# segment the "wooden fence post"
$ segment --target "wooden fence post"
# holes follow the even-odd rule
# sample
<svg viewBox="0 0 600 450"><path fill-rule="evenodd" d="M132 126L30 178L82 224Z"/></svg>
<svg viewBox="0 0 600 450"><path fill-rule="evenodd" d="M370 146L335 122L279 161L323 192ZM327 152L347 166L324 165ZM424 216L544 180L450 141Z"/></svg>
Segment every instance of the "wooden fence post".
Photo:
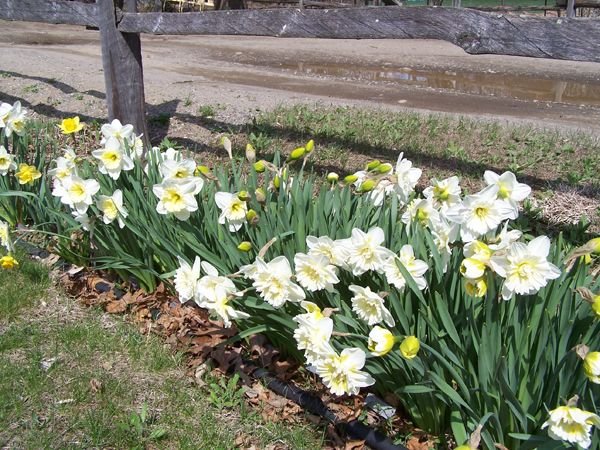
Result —
<svg viewBox="0 0 600 450"><path fill-rule="evenodd" d="M117 28L116 6L114 0L97 0L99 15L98 21L101 35L102 58L103 64L109 120L118 119L124 124L131 123L136 133L141 134L146 148L150 145L145 115L145 102L141 48L139 33L121 33ZM125 0L125 6L131 12L135 12L135 1Z"/></svg>

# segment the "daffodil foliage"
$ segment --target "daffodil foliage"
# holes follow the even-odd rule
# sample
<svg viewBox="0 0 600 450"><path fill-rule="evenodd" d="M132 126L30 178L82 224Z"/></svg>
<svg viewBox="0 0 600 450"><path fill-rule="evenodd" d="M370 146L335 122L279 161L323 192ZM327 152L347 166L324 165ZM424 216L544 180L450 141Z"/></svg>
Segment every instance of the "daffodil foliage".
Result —
<svg viewBox="0 0 600 450"><path fill-rule="evenodd" d="M442 436L450 431L459 445L480 428L482 446L491 450L497 442L511 449L556 448L557 440L587 448L600 442L593 432L597 424L600 287L590 274L599 250L595 243L573 251L561 237L531 236L518 228L520 205L532 191L510 172L481 174L487 187L476 193L464 194L458 177L436 180L419 194L414 190L423 172L400 154L396 165L372 161L364 170L344 177L331 173L323 179L303 170L318 149L312 141L283 160L276 153L273 161L256 160L256 151L248 145L245 158L232 156L231 141L224 141L231 163L209 169L184 152L169 148L143 150L133 128L116 120L103 126L97 149L74 148L59 151L49 165L42 148L35 144L33 154L22 151L20 124L10 124L10 134L18 138L0 148L1 228L2 243L9 242L10 228L20 223L41 229L52 236L64 258L115 271L125 280L135 279L150 291L161 281L168 283L181 302L194 302L228 327L236 324L240 339L262 332L284 352L304 362L334 395L356 395L362 388L395 394L418 428ZM12 116L0 117L2 127L23 117L19 106ZM80 122L71 134L81 131Z"/></svg>

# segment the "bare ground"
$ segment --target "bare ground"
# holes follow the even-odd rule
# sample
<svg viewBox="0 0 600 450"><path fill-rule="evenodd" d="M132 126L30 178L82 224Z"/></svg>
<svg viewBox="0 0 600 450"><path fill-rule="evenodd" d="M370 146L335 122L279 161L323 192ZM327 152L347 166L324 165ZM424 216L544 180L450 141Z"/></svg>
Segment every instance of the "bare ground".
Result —
<svg viewBox="0 0 600 450"><path fill-rule="evenodd" d="M243 123L259 111L282 104L305 103L340 104L399 110L433 111L508 122L532 123L540 127L578 129L600 134L600 64L505 56L469 55L459 48L441 41L417 40L332 40L218 36L144 36L142 43L146 92L150 117L170 116L169 129L154 129L152 138L156 140L166 135L184 138L203 144L211 135L196 119L200 106L213 105L217 111L215 117L222 125ZM0 99L5 101L20 100L39 113L51 117L62 117L77 114L86 118L105 120L104 85L98 32L75 26L0 21L0 40L1 58Z"/></svg>

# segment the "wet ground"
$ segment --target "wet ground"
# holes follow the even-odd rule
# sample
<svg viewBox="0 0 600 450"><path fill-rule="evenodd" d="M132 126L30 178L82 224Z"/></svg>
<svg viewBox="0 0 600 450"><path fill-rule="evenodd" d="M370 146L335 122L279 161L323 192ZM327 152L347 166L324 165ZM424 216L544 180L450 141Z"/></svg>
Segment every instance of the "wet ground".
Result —
<svg viewBox="0 0 600 450"><path fill-rule="evenodd" d="M600 64L504 56L468 55L459 48L445 42L420 40L332 40L213 36L144 36L142 43L147 101L157 106L168 104L171 112L183 103L217 104L240 110L240 114L271 107L281 103L315 101L450 113L478 117L533 122L543 126L577 128L600 132ZM49 80L64 83L63 92L94 92L96 101L71 105L63 99L53 108L61 112L83 106L83 114L88 107L102 108L103 79L98 33L81 27L13 22L4 22L0 28L0 70L13 75L12 84L6 77L0 80L0 97L22 98L34 105L53 101ZM39 85L36 89L26 89L36 79ZM103 111L96 111L95 115L102 117Z"/></svg>

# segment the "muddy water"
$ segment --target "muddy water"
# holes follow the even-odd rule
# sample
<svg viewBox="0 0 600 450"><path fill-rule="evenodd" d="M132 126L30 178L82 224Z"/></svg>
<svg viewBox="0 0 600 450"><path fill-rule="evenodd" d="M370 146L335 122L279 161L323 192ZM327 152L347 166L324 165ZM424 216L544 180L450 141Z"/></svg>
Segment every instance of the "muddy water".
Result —
<svg viewBox="0 0 600 450"><path fill-rule="evenodd" d="M581 82L556 79L550 79L485 72L478 73L449 71L419 70L406 67L374 67L346 64L284 63L274 63L272 66L302 74L314 76L340 78L356 81L375 82L384 82L453 91L460 93L511 98L529 101L554 102L577 105L600 106L600 82Z"/></svg>

